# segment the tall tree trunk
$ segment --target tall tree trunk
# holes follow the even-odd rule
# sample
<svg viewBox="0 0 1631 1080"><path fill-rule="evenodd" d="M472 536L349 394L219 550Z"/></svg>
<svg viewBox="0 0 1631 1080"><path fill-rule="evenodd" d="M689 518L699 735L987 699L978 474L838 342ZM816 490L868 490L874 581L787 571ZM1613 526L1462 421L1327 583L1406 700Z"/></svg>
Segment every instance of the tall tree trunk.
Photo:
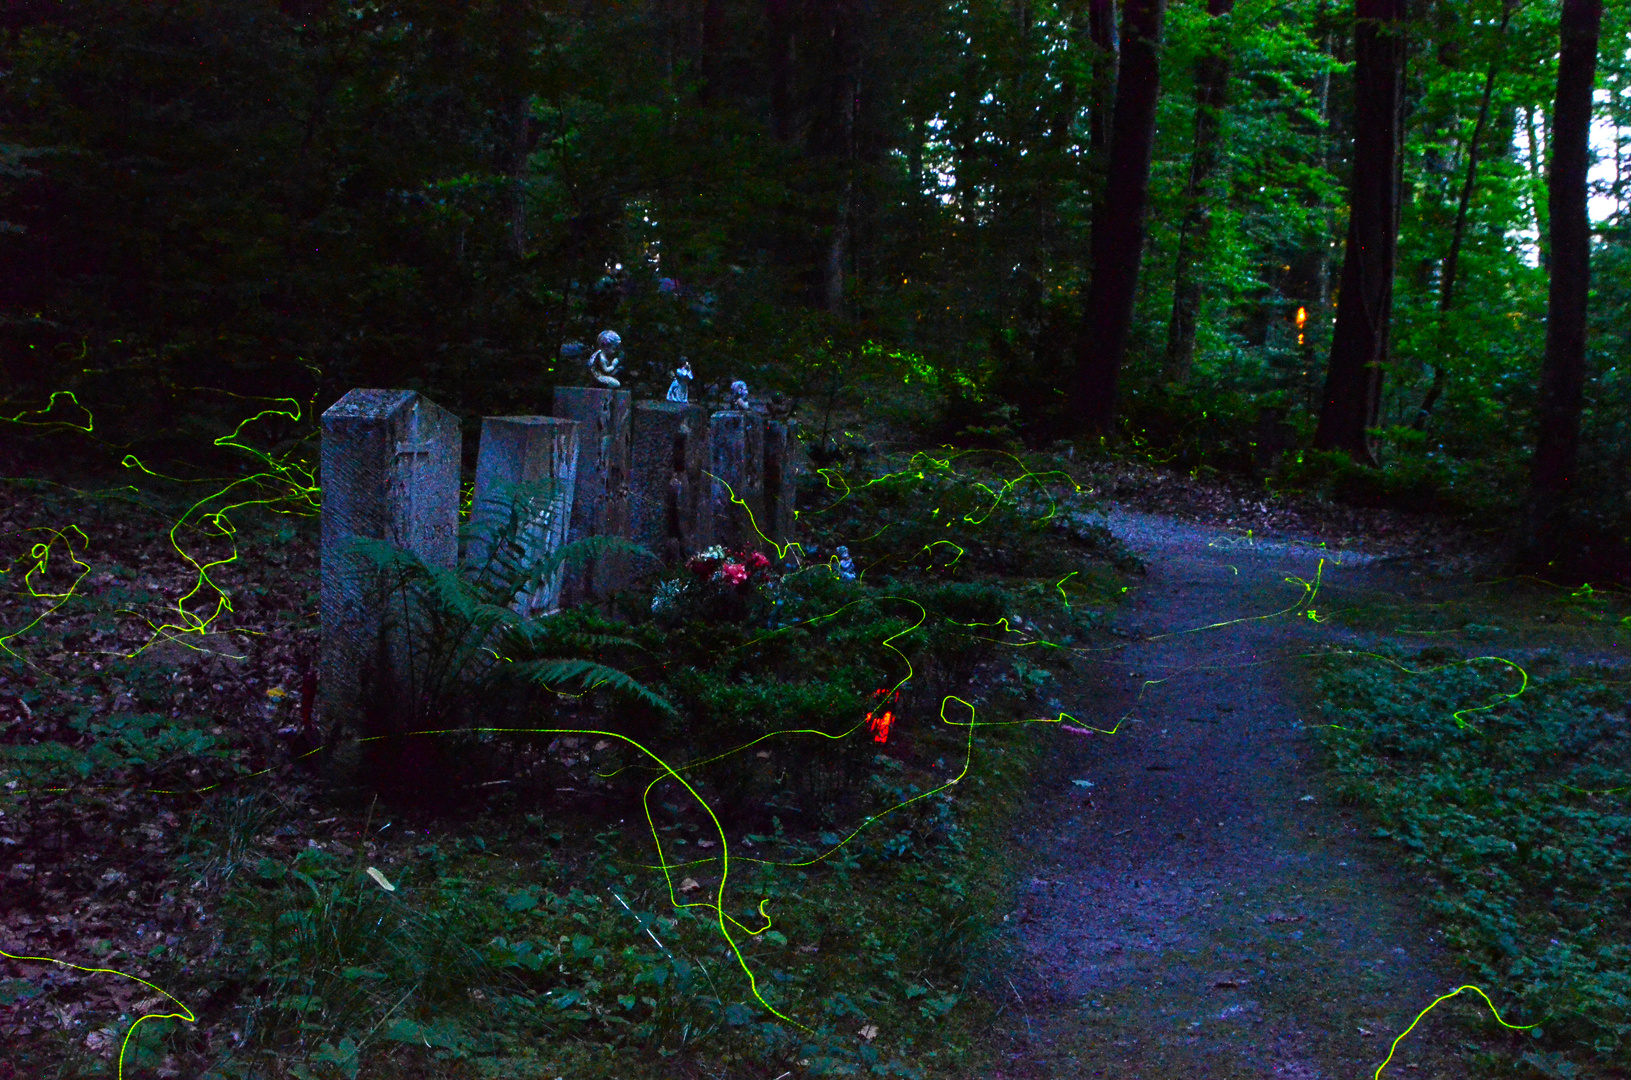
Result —
<svg viewBox="0 0 1631 1080"><path fill-rule="evenodd" d="M724 60L722 53L724 47L726 12L725 0L704 0L701 30L701 79L697 92L699 104L710 104L722 90L722 78L724 70Z"/></svg>
<svg viewBox="0 0 1631 1080"><path fill-rule="evenodd" d="M789 11L790 0L765 0L765 8L770 61L770 97L773 135L778 142L787 142L792 136L792 109L793 29Z"/></svg>
<svg viewBox="0 0 1631 1080"><path fill-rule="evenodd" d="M1070 406L1083 430L1106 437L1113 432L1119 374L1129 340L1145 233L1145 220L1159 83L1159 49L1166 0L1126 0L1121 29L1121 51L1104 198L1095 211L1090 258L1092 265L1087 303L1075 343L1075 369Z"/></svg>
<svg viewBox="0 0 1631 1080"><path fill-rule="evenodd" d="M845 277L850 254L855 158L855 109L860 87L857 50L853 38L855 29L848 0L837 0L832 5L832 44L835 67L835 101L837 132L836 156L840 159L843 178L835 214L835 220L824 273L823 294L826 309L834 315L844 315Z"/></svg>
<svg viewBox="0 0 1631 1080"><path fill-rule="evenodd" d="M1316 449L1344 451L1358 461L1372 461L1367 431L1378 418L1383 371L1387 358L1399 216L1399 176L1406 39L1404 29L1406 0L1356 0L1355 63L1355 132L1348 231L1339 285L1338 306L1320 416L1314 439Z"/></svg>
<svg viewBox="0 0 1631 1080"><path fill-rule="evenodd" d="M1537 439L1532 474L1532 508L1530 541L1545 552L1563 528L1565 502L1575 485L1585 369L1586 323L1590 269L1590 224L1588 212L1589 139L1603 0L1563 0L1557 89L1550 128L1551 157L1548 187L1551 265L1545 352L1540 380Z"/></svg>
<svg viewBox="0 0 1631 1080"><path fill-rule="evenodd" d="M1319 210L1319 253L1315 267L1316 302L1300 336L1302 392L1306 406L1311 412L1314 402L1314 381L1309 377L1314 369L1315 342L1330 315L1332 305L1331 288L1331 250L1334 238L1334 224L1332 208L1328 200L1322 199ZM1320 74L1319 113L1321 126L1318 138L1320 169L1329 173L1331 159L1331 141L1329 133L1331 116L1330 88L1331 84L1331 69L1327 65ZM1322 45L1322 55L1332 58L1333 36L1328 32Z"/></svg>
<svg viewBox="0 0 1631 1080"><path fill-rule="evenodd" d="M1222 118L1227 101L1231 59L1228 43L1215 38L1211 47L1196 61L1194 139L1185 197L1186 210L1180 228L1175 270L1172 314L1169 324L1163 374L1170 380L1181 381L1187 378L1193 362L1201 295L1201 278L1197 265L1209 248L1211 225L1211 194L1208 189L1217 166L1221 141ZM1208 0L1208 14L1215 18L1230 14L1235 0Z"/></svg>
<svg viewBox="0 0 1631 1080"><path fill-rule="evenodd" d="M527 179L530 157L539 135L531 121L530 101L526 95L519 93L509 105L511 133L511 150L510 175L507 193L509 217L510 248L514 257L520 259L526 256L527 222Z"/></svg>
<svg viewBox="0 0 1631 1080"><path fill-rule="evenodd" d="M912 206L917 207L923 192L923 173L924 123L921 118L914 117L910 124L911 142L907 157L909 174L911 178Z"/></svg>
<svg viewBox="0 0 1631 1080"><path fill-rule="evenodd" d="M1118 81L1119 47L1115 15L1115 0L1089 0L1089 36L1093 49L1091 64L1093 86L1090 105L1090 151L1099 161L1107 151L1111 138L1111 120Z"/></svg>
<svg viewBox="0 0 1631 1080"><path fill-rule="evenodd" d="M497 109L501 122L498 132L497 170L508 178L504 194L510 252L517 260L526 257L527 225L527 183L531 155L542 132L532 121L528 55L525 38L525 6L510 0L498 8L498 28L502 35L498 56L497 73L503 87Z"/></svg>
<svg viewBox="0 0 1631 1080"><path fill-rule="evenodd" d="M1465 178L1461 190L1449 248L1442 266L1438 308L1440 361L1436 364L1432 383L1412 423L1414 429L1423 430L1447 383L1447 367L1442 358L1450 353L1449 315L1453 308L1459 265L1482 146L1491 108L1499 66L1498 61L1492 61L1486 77L1473 132L1468 148ZM1507 0L1498 33L1503 39L1513 11L1513 0Z"/></svg>
<svg viewBox="0 0 1631 1080"><path fill-rule="evenodd" d="M1550 233L1547 200L1541 197L1546 190L1546 171L1543 160L1550 147L1543 148L1536 129L1535 110L1531 107L1526 109L1526 126L1531 201L1536 232L1537 255L1539 266L1544 270L1550 266L1549 239Z"/></svg>

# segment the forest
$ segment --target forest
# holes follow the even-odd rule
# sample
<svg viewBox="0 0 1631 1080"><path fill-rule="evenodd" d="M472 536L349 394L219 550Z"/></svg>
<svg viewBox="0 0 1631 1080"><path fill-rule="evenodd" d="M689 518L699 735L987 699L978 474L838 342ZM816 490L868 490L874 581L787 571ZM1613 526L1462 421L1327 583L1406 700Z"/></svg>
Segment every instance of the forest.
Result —
<svg viewBox="0 0 1631 1080"><path fill-rule="evenodd" d="M87 404L158 406L161 423L201 407L168 387L201 384L236 393L332 397L353 385L414 385L455 410L505 407L554 382L562 346L617 324L652 388L684 354L719 388L735 376L790 396L807 427L830 438L833 400L867 386L933 438L1131 441L1183 466L1270 473L1278 484L1512 520L1522 503L1569 503L1586 575L1610 573L1624 536L1626 289L1627 9L1547 3L1142 3L848 3L78 4L10 4L5 17L4 296L7 391L22 400L71 389Z"/></svg>
<svg viewBox="0 0 1631 1080"><path fill-rule="evenodd" d="M0 801L0 1077L1193 1076L1381 1075L1615 1077L1631 1066L1631 823L1621 650L1631 627L1631 0L10 0L0 13ZM546 414L608 328L621 336L621 388L657 400L688 362L692 404L732 410L735 380L800 446L796 528L679 556L588 542L498 575L469 561L502 547L472 506L480 418ZM384 727L349 727L318 685L322 413L354 388L412 390L462 420L462 562L446 569L381 545L372 555L431 659ZM1124 982L1105 974L1166 930L1087 963L1058 957L1091 918L1047 888L1109 880L1048 837L1088 828L1216 923L1254 836L1334 846L1320 876L1271 878L1250 929L1188 930ZM619 592L536 619L504 614L525 583L610 552L650 562ZM1415 906L1340 915L1331 883L1351 861ZM1171 998L1181 950L1217 952L1195 993L1246 998L1235 1013ZM1166 687L1228 667L1237 647L1277 658L1260 686ZM1321 943L1345 924L1379 926L1375 961ZM1254 739L1304 771L1258 763L1228 726L1254 716ZM1157 790L1223 762L1256 779ZM1194 864L1158 862L1177 842L1225 845ZM1133 760L1138 739L1188 765ZM1367 982L1398 953L1401 983Z"/></svg>

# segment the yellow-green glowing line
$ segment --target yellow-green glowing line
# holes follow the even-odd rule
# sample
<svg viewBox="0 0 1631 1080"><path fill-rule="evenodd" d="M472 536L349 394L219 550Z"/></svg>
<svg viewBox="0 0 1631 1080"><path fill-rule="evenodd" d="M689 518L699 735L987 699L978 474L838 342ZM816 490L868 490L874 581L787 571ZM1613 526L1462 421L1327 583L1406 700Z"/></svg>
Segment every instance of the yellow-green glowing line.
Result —
<svg viewBox="0 0 1631 1080"><path fill-rule="evenodd" d="M1393 1042L1386 1058L1377 1068L1373 1076L1373 1080L1379 1080L1383 1071L1391 1061L1399 1044L1421 1021L1426 1015L1443 1002L1459 995L1465 991L1471 990L1484 999L1495 1019L1502 1027L1517 1031L1530 1030L1539 1026L1538 1023L1526 1025L1513 1025L1504 1020L1488 996L1481 988L1471 985L1462 985L1440 996L1419 1013L1411 1023Z"/></svg>
<svg viewBox="0 0 1631 1080"><path fill-rule="evenodd" d="M844 486L844 492L837 501L822 509L808 512L810 516L827 513L843 503L853 492L900 477L912 475L921 480L926 478L925 468L943 474L955 474L951 467L953 461L972 454L989 453L1001 458L1010 458L1024 471L1014 479L1001 481L1002 489L998 492L979 480L974 485L994 497L992 504L980 518L964 514L964 520L970 524L981 525L1000 504L1004 495L1026 480L1032 480L1047 493L1041 478L1057 476L1062 477L1080 493L1083 489L1063 470L1051 470L1039 473L1029 470L1017 455L1004 451L966 450L939 459L926 451L918 451L911 456L905 468L875 477L855 488L838 471L828 468L816 469L829 489L834 488L834 479ZM1037 521L1047 521L1057 513L1057 504L1049 495L1049 513Z"/></svg>
<svg viewBox="0 0 1631 1080"><path fill-rule="evenodd" d="M766 535L759 527L752 509L745 500L736 494L733 488L728 482L712 473L704 471L703 475L724 487L728 494L731 503L742 507L755 534L775 549L777 560L784 559L790 549L797 547L802 554L804 546L795 540L783 544Z"/></svg>
<svg viewBox="0 0 1631 1080"><path fill-rule="evenodd" d="M37 625L48 616L60 610L77 592L78 586L90 572L90 565L81 560L68 533L77 533L84 547L89 547L89 538L77 525L62 530L44 527L28 529L24 532L43 532L50 535L50 540L32 545L27 559L34 561L22 578L32 598L55 601L25 625L10 633L0 635L0 649L20 660L24 659L10 647L10 642ZM39 592L35 586L35 578L46 573L49 565L51 551L60 539L67 551L67 556L79 571L73 582L63 593Z"/></svg>
<svg viewBox="0 0 1631 1080"><path fill-rule="evenodd" d="M1327 560L1323 555L1319 560L1314 578L1310 581L1289 575L1284 579L1287 583L1303 587L1303 595L1287 607L1267 614L1230 619L1168 633L1145 636L1144 641L1154 641L1252 622L1271 620L1298 611L1304 612L1316 621L1324 621L1313 614L1311 606L1317 597L1322 585L1323 568Z"/></svg>
<svg viewBox="0 0 1631 1080"><path fill-rule="evenodd" d="M129 1028L121 1045L117 1067L119 1079L123 1077L123 1064L129 1042L139 1025L148 1020L179 1019L187 1023L195 1023L197 1018L179 999L147 980L112 969L85 967L50 957L20 956L0 949L0 956L15 961L49 963L91 974L111 974L140 983L175 1003L180 1012L164 1013L147 1013L136 1019Z"/></svg>
<svg viewBox="0 0 1631 1080"><path fill-rule="evenodd" d="M1423 676L1454 667L1467 666L1481 662L1491 662L1504 665L1520 675L1520 685L1515 692L1500 695L1498 699L1485 705L1469 707L1455 711L1452 716L1460 729L1470 725L1466 718L1471 713L1486 712L1518 698L1526 692L1530 681L1526 670L1515 662L1499 656L1483 656L1467 658L1420 670L1410 668L1391 658L1377 653L1342 650L1343 655L1362 656L1378 660L1412 676Z"/></svg>
<svg viewBox="0 0 1631 1080"><path fill-rule="evenodd" d="M211 569L237 561L238 553L235 542L228 556L202 563L183 547L178 533L190 524L212 527L216 535L232 540L237 534L230 516L234 511L257 505L277 513L281 504L292 502L305 505L295 513L315 513L318 489L310 470L300 465L279 461L239 440L246 426L269 416L281 416L298 423L304 415L298 400L282 397L274 401L288 408L267 408L241 421L232 432L212 440L215 446L239 450L263 462L269 470L234 480L191 505L169 529L170 546L196 572L192 587L175 602L179 623L149 624L153 636L135 652L141 652L162 639L175 640L175 634L207 634L211 625L224 613L233 611L229 595L210 578ZM240 499L206 512L203 508L242 487L262 485L269 481L287 486L283 493ZM216 593L214 609L205 615L191 610L187 603L208 588ZM183 483L187 482L152 471L134 455L126 455L121 464L151 476Z"/></svg>
<svg viewBox="0 0 1631 1080"><path fill-rule="evenodd" d="M798 627L811 625L834 618L849 608L862 604L892 600L909 604L918 610L917 622L883 639L879 644L895 652L906 666L907 673L888 690L889 695L896 693L911 680L914 669L908 657L893 644L895 640L919 629L926 619L926 610L914 600L896 596L881 596L852 601L832 611L770 632L732 647L730 651L746 648ZM832 741L843 740L858 731L867 721L863 720L842 733L834 734L817 729L789 729L764 734L738 746L709 757L689 761L674 767L680 771L687 771L705 766L747 750L769 739L785 735L814 735ZM601 775L607 779L621 770Z"/></svg>
<svg viewBox="0 0 1631 1080"><path fill-rule="evenodd" d="M62 427L90 434L93 430L94 419L89 409L82 405L72 391L60 390L51 393L47 406L39 410L26 410L12 417L0 417L0 421L15 423L26 426L47 427ZM55 408L59 397L66 397L76 407L86 414L84 424L76 424L68 421L56 420L25 420L29 416L47 417Z"/></svg>

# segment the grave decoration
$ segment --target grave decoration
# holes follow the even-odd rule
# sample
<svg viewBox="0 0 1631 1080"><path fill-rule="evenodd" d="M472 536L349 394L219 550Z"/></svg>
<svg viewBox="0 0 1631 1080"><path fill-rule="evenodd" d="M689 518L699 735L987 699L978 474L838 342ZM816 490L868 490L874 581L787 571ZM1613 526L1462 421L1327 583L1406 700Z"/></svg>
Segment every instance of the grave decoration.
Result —
<svg viewBox="0 0 1631 1080"><path fill-rule="evenodd" d="M538 566L567 541L579 458L579 422L545 416L500 416L483 418L472 503L472 538L465 559L475 565L491 563L496 573L509 563ZM558 609L565 566L555 566L546 579L531 583L514 598L516 612L531 618ZM513 537L506 551L493 549L490 538L501 533Z"/></svg>
<svg viewBox="0 0 1631 1080"><path fill-rule="evenodd" d="M360 541L382 542L412 554L427 566L451 570L457 564L461 434L458 417L411 390L353 389L323 413L321 457L321 674L328 722L345 723L360 720L365 699L377 710L399 710L406 687L411 644L388 622L376 566L360 548Z"/></svg>
<svg viewBox="0 0 1631 1080"><path fill-rule="evenodd" d="M599 387L555 387L553 413L557 418L579 422L579 451L567 538L570 542L594 536L628 539L629 535L631 428L631 395L628 390ZM626 551L609 550L584 561L580 568L567 568L562 583L559 602L568 605L602 597L631 581L632 560Z"/></svg>

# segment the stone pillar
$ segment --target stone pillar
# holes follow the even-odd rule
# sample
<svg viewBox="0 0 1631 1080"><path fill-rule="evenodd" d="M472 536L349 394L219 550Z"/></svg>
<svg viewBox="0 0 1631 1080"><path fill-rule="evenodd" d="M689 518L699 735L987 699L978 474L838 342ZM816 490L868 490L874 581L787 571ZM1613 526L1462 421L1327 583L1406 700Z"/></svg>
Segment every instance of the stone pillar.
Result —
<svg viewBox="0 0 1631 1080"><path fill-rule="evenodd" d="M793 421L771 420L765 424L763 491L766 518L762 524L763 531L784 546L793 539L795 524L796 477L800 447Z"/></svg>
<svg viewBox="0 0 1631 1080"><path fill-rule="evenodd" d="M573 502L579 451L579 425L576 421L540 416L484 417L475 475L472 523L483 529L507 527L513 509L520 509L527 519L516 538L525 551L525 561L532 564L548 556L566 541ZM559 566L538 588L521 592L515 599L515 610L532 618L558 608L564 568ZM487 558L486 548L473 543L466 562L477 566ZM550 484L548 492L517 492L518 486ZM530 500L523 506L518 501L521 497Z"/></svg>
<svg viewBox="0 0 1631 1080"><path fill-rule="evenodd" d="M578 421L580 450L567 541L598 535L629 538L628 482L631 432L631 392L619 389L578 387L555 387L553 416ZM627 557L614 553L565 574L560 599L565 605L607 595L631 580Z"/></svg>
<svg viewBox="0 0 1631 1080"><path fill-rule="evenodd" d="M697 509L707 446L705 411L698 405L655 400L634 402L630 482L630 515L631 537L669 565L679 562L707 543L699 538Z"/></svg>
<svg viewBox="0 0 1631 1080"><path fill-rule="evenodd" d="M457 565L462 431L457 417L411 390L353 389L323 413L321 452L321 675L325 705L331 719L354 723L361 715L364 694L374 706L373 714L389 719L402 703L395 699L406 690L403 643L386 634L383 603L368 561L347 550L355 538L377 538L414 553L428 565L451 570Z"/></svg>
<svg viewBox="0 0 1631 1080"><path fill-rule="evenodd" d="M722 545L729 549L756 548L764 546L749 519L747 509L765 532L763 502L764 420L758 413L727 410L714 413L710 419L710 471L715 479L709 481L707 512L711 522L709 542ZM733 502L732 491L747 507Z"/></svg>

